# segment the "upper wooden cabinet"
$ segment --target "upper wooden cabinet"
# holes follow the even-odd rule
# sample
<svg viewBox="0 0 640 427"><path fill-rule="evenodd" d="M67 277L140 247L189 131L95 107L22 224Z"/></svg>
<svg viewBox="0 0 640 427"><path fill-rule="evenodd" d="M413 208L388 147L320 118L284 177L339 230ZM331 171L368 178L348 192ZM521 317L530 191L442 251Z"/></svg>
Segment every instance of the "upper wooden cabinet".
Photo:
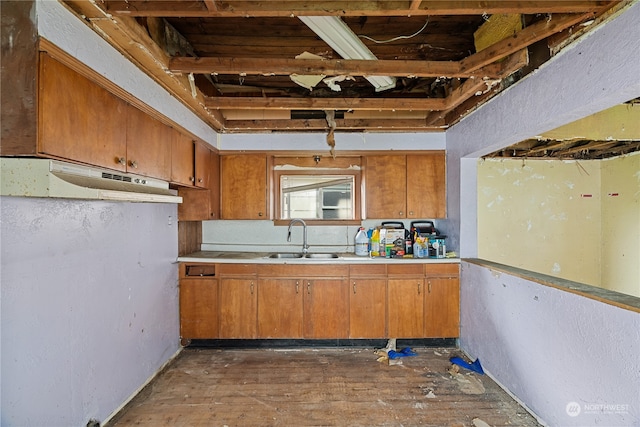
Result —
<svg viewBox="0 0 640 427"><path fill-rule="evenodd" d="M220 215L222 219L269 219L267 199L267 154L231 154L220 156Z"/></svg>
<svg viewBox="0 0 640 427"><path fill-rule="evenodd" d="M194 161L195 151L195 147L193 139L175 130L173 133L171 154L172 152L171 181L177 184L180 184L188 186L193 186L195 182L195 165Z"/></svg>
<svg viewBox="0 0 640 427"><path fill-rule="evenodd" d="M365 159L366 217L372 219L401 218L401 219L442 218L446 217L446 199L445 156L444 152L436 151L425 153L406 155L368 155Z"/></svg>
<svg viewBox="0 0 640 427"><path fill-rule="evenodd" d="M206 167L207 170L200 173L196 172L196 176L202 175L206 181L206 188L191 188L183 187L179 188L179 194L183 199L183 203L178 206L178 221L192 221L213 220L219 218L220 195L219 184L220 178L219 155L216 151L208 149L201 144L196 144L196 147L204 147L207 151L196 148L196 170L201 169Z"/></svg>
<svg viewBox="0 0 640 427"><path fill-rule="evenodd" d="M172 137L173 131L170 127L148 115L130 104L127 108L127 117L126 164L127 172L167 180L171 179L172 151Z"/></svg>
<svg viewBox="0 0 640 427"><path fill-rule="evenodd" d="M38 153L54 157L64 158L126 172L127 168L127 116L129 108L126 102L118 98L95 83L52 58L45 53L41 53L38 83ZM18 152L6 154L23 154ZM27 146L24 151L30 151Z"/></svg>

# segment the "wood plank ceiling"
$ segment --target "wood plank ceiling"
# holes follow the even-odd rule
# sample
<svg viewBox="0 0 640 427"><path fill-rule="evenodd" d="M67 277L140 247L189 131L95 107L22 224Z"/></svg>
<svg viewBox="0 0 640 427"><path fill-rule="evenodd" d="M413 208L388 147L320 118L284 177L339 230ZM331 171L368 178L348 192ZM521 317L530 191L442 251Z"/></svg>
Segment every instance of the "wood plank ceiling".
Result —
<svg viewBox="0 0 640 427"><path fill-rule="evenodd" d="M589 30L595 21L604 18L629 2L614 0L582 0L476 1L464 0L350 1L126 0L65 0L66 4L100 34L220 133L291 131L441 131L454 124L471 111L542 64L574 38ZM377 60L343 59L301 20L300 16L338 16L374 54ZM396 79L394 88L377 92L366 76L390 76ZM294 81L295 76L320 76L338 81L326 83L319 77L305 88ZM306 52L315 55L309 59L296 58Z"/></svg>

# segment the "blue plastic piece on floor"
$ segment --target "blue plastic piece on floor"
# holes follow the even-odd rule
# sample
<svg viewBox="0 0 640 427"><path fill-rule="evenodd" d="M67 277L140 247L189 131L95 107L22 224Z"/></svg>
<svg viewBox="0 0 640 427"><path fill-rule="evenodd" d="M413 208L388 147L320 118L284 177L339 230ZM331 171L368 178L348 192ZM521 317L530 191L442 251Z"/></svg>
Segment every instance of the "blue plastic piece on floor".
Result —
<svg viewBox="0 0 640 427"><path fill-rule="evenodd" d="M479 359L476 359L474 362L470 363L466 362L466 361L459 357L451 357L450 360L452 363L460 366L464 368L478 373L483 375L485 373L484 372L480 363Z"/></svg>
<svg viewBox="0 0 640 427"><path fill-rule="evenodd" d="M407 347L398 352L393 350L389 350L387 354L390 360L391 359L395 359L403 357L412 356L416 356L417 354L408 347Z"/></svg>

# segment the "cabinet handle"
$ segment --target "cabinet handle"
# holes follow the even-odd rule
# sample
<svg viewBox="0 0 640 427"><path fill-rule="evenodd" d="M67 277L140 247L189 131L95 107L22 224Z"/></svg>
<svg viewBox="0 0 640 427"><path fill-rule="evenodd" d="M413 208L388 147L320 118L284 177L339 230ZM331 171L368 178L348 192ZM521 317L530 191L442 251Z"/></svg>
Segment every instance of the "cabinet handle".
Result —
<svg viewBox="0 0 640 427"><path fill-rule="evenodd" d="M422 294L421 293L421 283L419 282L417 283L418 295Z"/></svg>
<svg viewBox="0 0 640 427"><path fill-rule="evenodd" d="M307 283L307 292L309 296L311 293L311 283L309 280Z"/></svg>
<svg viewBox="0 0 640 427"><path fill-rule="evenodd" d="M353 294L356 294L356 283L354 280L353 285Z"/></svg>
<svg viewBox="0 0 640 427"><path fill-rule="evenodd" d="M133 160L134 161L130 161L129 166L135 169L139 168L138 167L138 165L137 161Z"/></svg>
<svg viewBox="0 0 640 427"><path fill-rule="evenodd" d="M250 284L250 292L252 296L254 293L254 283L253 280Z"/></svg>
<svg viewBox="0 0 640 427"><path fill-rule="evenodd" d="M428 282L428 293L431 293L432 285L430 279Z"/></svg>
<svg viewBox="0 0 640 427"><path fill-rule="evenodd" d="M126 165L126 159L123 157L118 157L116 160L118 164L123 165L123 166Z"/></svg>
<svg viewBox="0 0 640 427"><path fill-rule="evenodd" d="M300 293L299 292L299 281L296 281L296 294Z"/></svg>

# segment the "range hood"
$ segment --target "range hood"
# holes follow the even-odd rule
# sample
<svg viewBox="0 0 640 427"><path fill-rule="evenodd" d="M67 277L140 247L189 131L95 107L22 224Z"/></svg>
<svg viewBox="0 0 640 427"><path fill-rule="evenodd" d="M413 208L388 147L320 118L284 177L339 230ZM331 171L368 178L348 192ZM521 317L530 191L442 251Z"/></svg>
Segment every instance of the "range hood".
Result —
<svg viewBox="0 0 640 427"><path fill-rule="evenodd" d="M151 178L93 167L74 164L50 159L28 158L0 158L1 181L0 186L0 195L7 196L39 197L96 200L106 200L140 202L173 203L182 203L182 197L177 196L177 191L169 188L168 182Z"/></svg>

